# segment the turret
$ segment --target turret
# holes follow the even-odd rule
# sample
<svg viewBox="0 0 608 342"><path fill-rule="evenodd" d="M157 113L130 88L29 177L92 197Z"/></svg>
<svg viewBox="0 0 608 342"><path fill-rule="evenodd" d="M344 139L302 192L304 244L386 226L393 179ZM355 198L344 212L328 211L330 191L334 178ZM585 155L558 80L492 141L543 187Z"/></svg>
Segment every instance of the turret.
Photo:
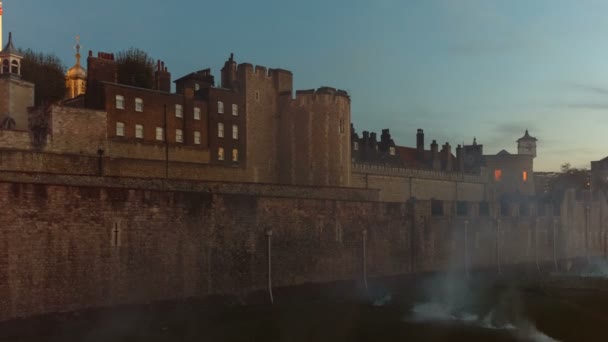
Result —
<svg viewBox="0 0 608 342"><path fill-rule="evenodd" d="M0 59L2 62L2 66L0 69L0 76L5 77L21 78L21 61L23 58L19 51L14 47L12 39L12 34L10 31L8 41L6 45L0 53Z"/></svg>
<svg viewBox="0 0 608 342"><path fill-rule="evenodd" d="M534 137L530 136L527 129L526 130L524 136L517 140L518 148L518 154L521 155L529 155L531 156L536 157L536 143L538 140Z"/></svg>

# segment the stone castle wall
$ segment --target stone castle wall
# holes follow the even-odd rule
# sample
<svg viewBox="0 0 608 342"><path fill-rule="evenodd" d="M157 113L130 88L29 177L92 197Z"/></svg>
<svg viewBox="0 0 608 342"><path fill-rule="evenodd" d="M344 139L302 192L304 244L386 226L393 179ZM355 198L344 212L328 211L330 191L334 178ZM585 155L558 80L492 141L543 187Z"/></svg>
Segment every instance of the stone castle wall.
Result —
<svg viewBox="0 0 608 342"><path fill-rule="evenodd" d="M374 201L378 192L360 189L298 187L253 184L203 183L155 180L0 173L0 206L4 209L0 219L0 320L94 307L213 295L241 295L266 288L268 232L273 231L271 237L273 285L279 287L344 280L359 283L362 278L362 265L365 260L369 278L470 267L493 267L522 263L552 263L555 257L559 259L602 254L601 242L588 239L586 244L579 243L584 237L605 234L601 225L580 229L554 217L504 217L498 221L488 217L431 216L431 202L387 203ZM364 242L368 253L362 254Z"/></svg>
<svg viewBox="0 0 608 342"><path fill-rule="evenodd" d="M456 173L450 173L438 171L411 169L388 167L376 165L354 164L352 168L352 187L375 189L381 190L381 201L392 202L404 202L413 197L419 200L428 200L435 199L439 200L480 202L489 200L487 192L487 181L484 174L479 176Z"/></svg>

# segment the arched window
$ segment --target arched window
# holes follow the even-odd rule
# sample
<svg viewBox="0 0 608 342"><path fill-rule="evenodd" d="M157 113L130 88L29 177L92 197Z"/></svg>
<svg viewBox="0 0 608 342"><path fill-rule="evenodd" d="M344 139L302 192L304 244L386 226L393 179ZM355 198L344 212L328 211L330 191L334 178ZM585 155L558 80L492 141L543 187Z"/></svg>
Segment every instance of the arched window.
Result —
<svg viewBox="0 0 608 342"><path fill-rule="evenodd" d="M10 71L9 60L5 59L2 63L2 73L4 74L8 74Z"/></svg>
<svg viewBox="0 0 608 342"><path fill-rule="evenodd" d="M13 60L11 64L11 73L19 75L20 74L19 69L19 62L17 60Z"/></svg>

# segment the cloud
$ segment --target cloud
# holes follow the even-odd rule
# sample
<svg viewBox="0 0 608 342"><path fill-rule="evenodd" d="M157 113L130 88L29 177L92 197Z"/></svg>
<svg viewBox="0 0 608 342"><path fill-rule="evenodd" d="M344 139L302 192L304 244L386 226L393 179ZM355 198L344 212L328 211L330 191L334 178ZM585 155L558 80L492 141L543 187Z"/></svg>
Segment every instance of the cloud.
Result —
<svg viewBox="0 0 608 342"><path fill-rule="evenodd" d="M585 92L604 96L608 95L608 88L590 84L585 84L573 82L568 82L566 85L571 88L577 89Z"/></svg>

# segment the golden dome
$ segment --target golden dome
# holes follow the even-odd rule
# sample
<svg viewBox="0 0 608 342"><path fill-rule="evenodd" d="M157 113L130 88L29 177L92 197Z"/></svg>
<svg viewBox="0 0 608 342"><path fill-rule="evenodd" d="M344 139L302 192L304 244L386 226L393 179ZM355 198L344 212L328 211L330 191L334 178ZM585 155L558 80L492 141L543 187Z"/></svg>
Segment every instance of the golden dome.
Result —
<svg viewBox="0 0 608 342"><path fill-rule="evenodd" d="M78 60L77 64L68 70L67 75L68 78L75 78L86 79L87 75L86 71L80 64Z"/></svg>

